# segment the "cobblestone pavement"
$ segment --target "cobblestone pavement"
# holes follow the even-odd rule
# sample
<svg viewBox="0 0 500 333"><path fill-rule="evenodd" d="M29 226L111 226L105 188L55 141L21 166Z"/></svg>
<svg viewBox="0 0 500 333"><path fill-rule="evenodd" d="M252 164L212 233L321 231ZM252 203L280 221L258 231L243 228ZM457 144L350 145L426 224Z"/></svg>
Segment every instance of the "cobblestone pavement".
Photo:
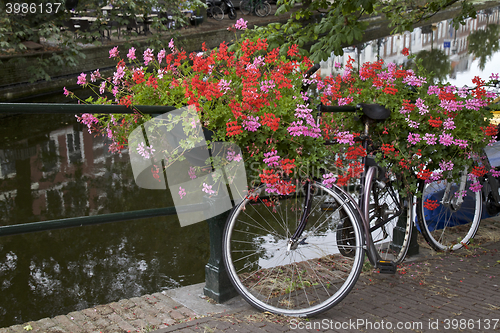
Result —
<svg viewBox="0 0 500 333"><path fill-rule="evenodd" d="M265 314L252 310L248 310L198 319L172 327L158 330L154 333L181 332L289 332L297 330L303 332L439 332L500 332L500 257L499 252L500 242L494 242L482 247L472 248L449 255L441 255L427 256L414 262L406 263L400 267L396 275L365 274L357 283L355 288L339 305L319 316L306 321Z"/></svg>
<svg viewBox="0 0 500 333"><path fill-rule="evenodd" d="M0 329L0 333L39 332L100 332L104 333L143 332L165 333L170 332L287 332L291 331L312 332L430 332L500 332L500 240L498 236L500 229L500 219L482 220L480 233L496 232L495 241L482 245L471 246L452 254L436 254L421 247L420 255L401 265L395 275L383 275L370 271L365 272L357 283L354 290L337 306L323 314L308 320L289 318L258 312L243 302L226 305L225 312L209 315L205 314L218 306L202 300L200 308L183 301L184 296L176 297L172 294L158 293L98 306L80 311Z"/></svg>

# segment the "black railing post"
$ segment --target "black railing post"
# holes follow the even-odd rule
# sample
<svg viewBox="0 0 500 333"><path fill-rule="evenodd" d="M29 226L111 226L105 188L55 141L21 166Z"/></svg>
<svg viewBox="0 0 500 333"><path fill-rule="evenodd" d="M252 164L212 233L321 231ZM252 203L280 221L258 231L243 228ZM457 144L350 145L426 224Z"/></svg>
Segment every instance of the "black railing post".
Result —
<svg viewBox="0 0 500 333"><path fill-rule="evenodd" d="M219 303L222 303L238 295L231 282L230 281L224 266L222 255L222 246L224 226L229 215L229 211L206 220L209 226L210 244L210 256L209 261L205 267L205 280L206 284L204 288L204 294Z"/></svg>

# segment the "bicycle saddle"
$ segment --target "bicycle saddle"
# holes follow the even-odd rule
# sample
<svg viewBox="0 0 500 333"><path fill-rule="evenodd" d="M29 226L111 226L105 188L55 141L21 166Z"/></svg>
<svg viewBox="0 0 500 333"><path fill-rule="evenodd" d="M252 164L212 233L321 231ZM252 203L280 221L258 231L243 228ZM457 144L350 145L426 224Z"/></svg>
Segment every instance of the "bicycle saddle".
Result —
<svg viewBox="0 0 500 333"><path fill-rule="evenodd" d="M369 118L375 120L382 120L386 119L390 117L391 111L383 106L378 104L372 104L360 103L355 107L362 110L364 114L365 115Z"/></svg>

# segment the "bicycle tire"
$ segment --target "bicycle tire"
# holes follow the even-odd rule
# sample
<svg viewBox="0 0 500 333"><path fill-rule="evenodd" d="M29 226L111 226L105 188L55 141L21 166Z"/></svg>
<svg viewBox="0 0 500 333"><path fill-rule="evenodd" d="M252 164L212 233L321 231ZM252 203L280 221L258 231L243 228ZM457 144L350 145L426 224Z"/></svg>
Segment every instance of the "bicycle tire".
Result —
<svg viewBox="0 0 500 333"><path fill-rule="evenodd" d="M210 4L207 9L207 17L211 18L212 16L212 7Z"/></svg>
<svg viewBox="0 0 500 333"><path fill-rule="evenodd" d="M237 14L235 9L233 8L229 8L229 10L228 15L229 19L234 20L237 18Z"/></svg>
<svg viewBox="0 0 500 333"><path fill-rule="evenodd" d="M252 5L249 0L245 0L240 3L240 10L243 15L249 15L252 11L253 10Z"/></svg>
<svg viewBox="0 0 500 333"><path fill-rule="evenodd" d="M258 3L255 7L255 12L257 16L264 17L269 15L271 11L271 7L269 3L266 1L265 1Z"/></svg>
<svg viewBox="0 0 500 333"><path fill-rule="evenodd" d="M218 21L223 20L224 16L224 12L221 7L217 6L212 6L211 9L211 13L213 18Z"/></svg>
<svg viewBox="0 0 500 333"><path fill-rule="evenodd" d="M225 227L223 241L223 258L228 275L235 288L246 301L259 310L290 316L306 317L315 315L327 310L337 304L351 291L361 273L364 257L364 241L360 215L351 197L338 188L328 189L317 182L310 184L313 195L308 216L308 222L299 242L295 243L296 247L287 252L288 241L299 224L301 212L304 208L304 196L298 191L286 196L266 197L264 185L255 189L231 212ZM349 227L353 239L344 239L342 244L338 244L339 224L339 216L344 216L343 224L344 228ZM341 255L339 247L349 247L352 252L349 256Z"/></svg>
<svg viewBox="0 0 500 333"><path fill-rule="evenodd" d="M379 171L377 167L370 167L367 173L365 187L366 191L364 196L369 198L368 204L363 207L366 220L370 222L370 236L380 260L391 261L397 264L401 263L405 258L409 248L413 224L413 200L411 196L407 199L401 197L398 191L397 180L395 176L389 171L379 177L377 173L385 171ZM401 212L400 216L397 212Z"/></svg>
<svg viewBox="0 0 500 333"><path fill-rule="evenodd" d="M456 204L456 194L459 190L459 185L456 183L449 183L445 180L431 182L426 185L424 181L420 181L418 190L421 196L417 198L417 203L416 207L417 215L417 222L419 229L427 243L436 251L455 251L468 244L475 235L478 229L482 213L482 201L480 192L473 192L470 188L470 180L466 181L466 195L462 204ZM444 197L448 184L450 187L450 197L453 198L448 205Z"/></svg>

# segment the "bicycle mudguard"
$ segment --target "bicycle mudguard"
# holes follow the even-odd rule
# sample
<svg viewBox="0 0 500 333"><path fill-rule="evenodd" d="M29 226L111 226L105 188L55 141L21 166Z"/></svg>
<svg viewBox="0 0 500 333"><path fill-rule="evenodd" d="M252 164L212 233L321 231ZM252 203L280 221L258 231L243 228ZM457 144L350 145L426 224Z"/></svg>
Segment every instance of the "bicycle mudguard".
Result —
<svg viewBox="0 0 500 333"><path fill-rule="evenodd" d="M376 162L374 158L370 156L366 156L366 166L371 167L377 167L378 171L377 178L378 180L385 181L386 179L385 174L386 176L387 169L386 167L382 167Z"/></svg>

